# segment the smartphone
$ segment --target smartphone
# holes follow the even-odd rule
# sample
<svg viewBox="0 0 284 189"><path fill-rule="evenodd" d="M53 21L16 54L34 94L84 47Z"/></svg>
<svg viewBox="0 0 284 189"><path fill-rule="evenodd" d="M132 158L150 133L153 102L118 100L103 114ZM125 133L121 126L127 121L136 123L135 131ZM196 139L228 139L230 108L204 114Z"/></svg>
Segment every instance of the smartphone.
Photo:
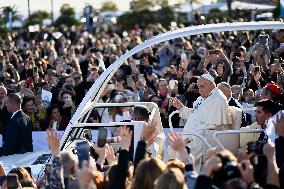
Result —
<svg viewBox="0 0 284 189"><path fill-rule="evenodd" d="M88 161L90 160L89 147L88 143L85 140L84 142L80 142L76 144L77 152L78 159L79 161L79 168L82 168L83 164L84 161Z"/></svg>
<svg viewBox="0 0 284 189"><path fill-rule="evenodd" d="M169 83L169 88L172 90L174 90L177 83L176 80L170 80Z"/></svg>
<svg viewBox="0 0 284 189"><path fill-rule="evenodd" d="M140 65L144 65L144 61L146 60L142 59L140 61Z"/></svg>
<svg viewBox="0 0 284 189"><path fill-rule="evenodd" d="M153 73L153 67L152 66L148 66L146 70L146 71L148 75L152 75Z"/></svg>
<svg viewBox="0 0 284 189"><path fill-rule="evenodd" d="M53 76L53 70L52 69L48 69L47 72L48 77L49 76Z"/></svg>
<svg viewBox="0 0 284 189"><path fill-rule="evenodd" d="M100 128L99 130L97 143L98 145L98 147L104 147L107 141L107 129L105 128Z"/></svg>
<svg viewBox="0 0 284 189"><path fill-rule="evenodd" d="M7 177L5 176L0 176L0 186L2 186L4 182L5 182Z"/></svg>
<svg viewBox="0 0 284 189"><path fill-rule="evenodd" d="M255 72L258 73L256 72L260 72L260 67L258 66L255 67Z"/></svg>
<svg viewBox="0 0 284 189"><path fill-rule="evenodd" d="M130 86L132 79L132 78L128 76L127 79L127 85Z"/></svg>
<svg viewBox="0 0 284 189"><path fill-rule="evenodd" d="M65 98L64 96L63 100L65 103L68 102L72 102L72 98L71 95L65 95Z"/></svg>
<svg viewBox="0 0 284 189"><path fill-rule="evenodd" d="M10 189L14 189L19 187L18 182L18 175L16 174L8 174L7 179L7 188Z"/></svg>
<svg viewBox="0 0 284 189"><path fill-rule="evenodd" d="M33 69L34 74L38 74L38 67L36 65Z"/></svg>
<svg viewBox="0 0 284 189"><path fill-rule="evenodd" d="M116 84L108 84L108 89L110 90L114 90L116 88L115 85Z"/></svg>
<svg viewBox="0 0 284 189"><path fill-rule="evenodd" d="M38 87L37 90L37 94L40 95L42 94L42 87Z"/></svg>

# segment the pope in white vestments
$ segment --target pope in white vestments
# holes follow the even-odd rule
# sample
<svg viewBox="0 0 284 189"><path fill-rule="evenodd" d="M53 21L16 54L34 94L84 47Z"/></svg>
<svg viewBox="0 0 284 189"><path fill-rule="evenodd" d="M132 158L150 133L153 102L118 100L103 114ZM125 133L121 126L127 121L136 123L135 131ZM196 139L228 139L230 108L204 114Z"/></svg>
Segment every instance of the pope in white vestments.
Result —
<svg viewBox="0 0 284 189"><path fill-rule="evenodd" d="M187 132L196 133L206 137L206 132L209 130L221 130L225 128L232 123L231 117L229 113L229 106L227 102L227 99L221 91L217 88L215 84L214 79L211 75L207 74L203 74L199 79L197 83L199 90L200 96L194 103L192 109L186 107L177 105L177 99L173 99L173 105L180 110L180 117L181 117L187 120L184 128L183 133L189 133ZM189 145L191 152L195 157L196 161L195 163L196 171L199 171L200 169L202 159L202 155L204 155L204 150L205 150L203 142L199 138L195 137L189 137L193 139Z"/></svg>

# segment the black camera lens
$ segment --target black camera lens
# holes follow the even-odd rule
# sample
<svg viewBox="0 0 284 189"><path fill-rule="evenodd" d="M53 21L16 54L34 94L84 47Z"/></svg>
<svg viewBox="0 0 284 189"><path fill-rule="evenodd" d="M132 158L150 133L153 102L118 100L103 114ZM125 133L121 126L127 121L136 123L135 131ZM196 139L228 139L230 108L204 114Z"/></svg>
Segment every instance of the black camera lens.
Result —
<svg viewBox="0 0 284 189"><path fill-rule="evenodd" d="M250 142L247 144L247 148L248 154L254 153L257 154L263 154L263 146L268 142L266 141L256 141L254 142Z"/></svg>

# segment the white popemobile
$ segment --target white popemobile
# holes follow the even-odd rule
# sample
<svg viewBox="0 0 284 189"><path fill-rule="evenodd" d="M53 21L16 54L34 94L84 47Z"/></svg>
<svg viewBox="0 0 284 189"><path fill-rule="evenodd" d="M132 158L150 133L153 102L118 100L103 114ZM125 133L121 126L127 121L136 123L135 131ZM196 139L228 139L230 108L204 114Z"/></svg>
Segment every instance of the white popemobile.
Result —
<svg viewBox="0 0 284 189"><path fill-rule="evenodd" d="M164 132L161 122L160 114L158 106L154 103L148 102L132 102L120 104L118 103L97 103L103 91L110 80L118 69L123 63L126 60L138 52L146 48L156 44L176 38L204 33L220 32L225 31L254 30L271 29L284 29L284 22L242 22L240 23L225 23L193 26L167 32L147 40L123 55L106 69L96 81L85 96L69 123L61 138L60 144L61 146L61 151L66 150L73 150L75 147L77 142L84 140L90 140L95 141L96 135L96 131L100 127L115 127L119 125L134 125L134 141L137 141L140 137L139 135L144 122L138 121L127 122L95 123L86 123L87 120L91 112L94 108L98 108L118 106L132 107L139 104L147 106L151 111L150 120L154 119L157 121L158 129L158 134L152 148L155 153L163 158L165 154L164 143L166 138ZM47 149L43 151L39 151L0 157L0 161L6 173L13 168L18 167L31 167L33 176L38 180L44 172L45 166L50 159L51 155ZM224 147L217 139L217 135L223 134L238 133L239 131L223 131L215 133L214 138L216 141L223 149ZM202 136L198 136L202 139L207 147L211 146ZM33 144L38 142L33 138ZM190 135L190 133L182 133L185 135ZM92 135L90 134L90 130L92 131ZM254 131L246 131L249 132L256 132Z"/></svg>

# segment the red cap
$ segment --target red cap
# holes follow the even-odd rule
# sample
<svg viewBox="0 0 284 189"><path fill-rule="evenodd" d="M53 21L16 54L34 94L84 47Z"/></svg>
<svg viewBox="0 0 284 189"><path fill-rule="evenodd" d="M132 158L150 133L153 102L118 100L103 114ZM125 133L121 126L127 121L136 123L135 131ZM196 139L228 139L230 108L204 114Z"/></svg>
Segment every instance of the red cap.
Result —
<svg viewBox="0 0 284 189"><path fill-rule="evenodd" d="M277 85L273 84L269 84L265 87L272 92L277 95L281 95L281 90Z"/></svg>
<svg viewBox="0 0 284 189"><path fill-rule="evenodd" d="M31 85L33 82L33 78L31 77L27 77L26 81L28 85Z"/></svg>

